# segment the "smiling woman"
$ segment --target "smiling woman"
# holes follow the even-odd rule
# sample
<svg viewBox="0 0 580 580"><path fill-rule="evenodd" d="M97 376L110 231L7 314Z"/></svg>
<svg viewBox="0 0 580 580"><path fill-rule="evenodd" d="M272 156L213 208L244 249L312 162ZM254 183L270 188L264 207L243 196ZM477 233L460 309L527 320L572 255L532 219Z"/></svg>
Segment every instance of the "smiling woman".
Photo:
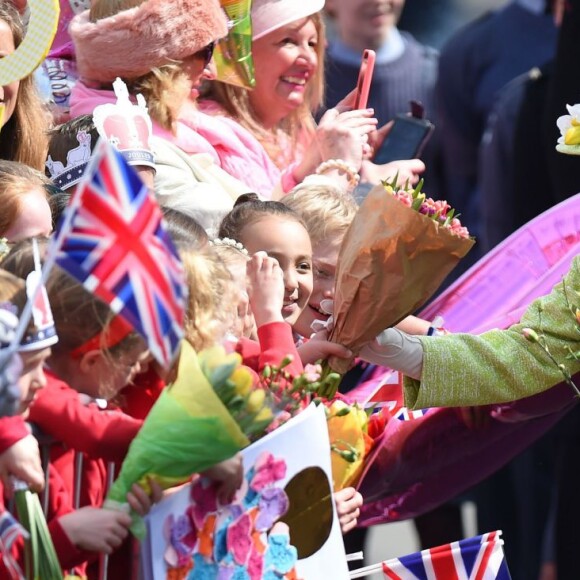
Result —
<svg viewBox="0 0 580 580"><path fill-rule="evenodd" d="M211 82L201 101L201 110L211 115L231 118L250 133L261 145L280 172L281 186L271 195L275 198L281 196L306 177L317 172L332 178L345 189L356 183L369 135L377 126L371 110L352 110L346 105L327 111L317 127L312 114L321 107L324 85L324 60L325 35L321 12L325 0L254 0L251 13L253 35L252 52L255 68L255 89L250 90L216 81ZM234 152L221 151L222 166ZM236 173L241 168L229 167L237 178L244 176ZM320 165L327 160L327 166Z"/></svg>

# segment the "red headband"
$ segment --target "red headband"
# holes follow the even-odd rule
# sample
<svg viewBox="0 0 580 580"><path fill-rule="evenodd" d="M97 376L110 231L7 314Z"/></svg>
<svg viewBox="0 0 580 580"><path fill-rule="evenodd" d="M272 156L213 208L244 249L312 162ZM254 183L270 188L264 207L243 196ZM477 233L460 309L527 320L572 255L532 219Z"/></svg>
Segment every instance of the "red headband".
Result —
<svg viewBox="0 0 580 580"><path fill-rule="evenodd" d="M85 354L94 350L102 350L111 348L118 344L130 334L133 330L132 326L128 323L120 316L115 316L107 327L84 343L72 350L70 354L75 358L80 358Z"/></svg>

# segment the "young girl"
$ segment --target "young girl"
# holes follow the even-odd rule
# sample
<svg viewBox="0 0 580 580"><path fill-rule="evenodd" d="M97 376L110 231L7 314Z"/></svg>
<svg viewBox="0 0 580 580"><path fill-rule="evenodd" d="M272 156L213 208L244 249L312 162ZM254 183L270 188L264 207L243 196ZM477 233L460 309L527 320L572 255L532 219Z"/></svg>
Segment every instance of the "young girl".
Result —
<svg viewBox="0 0 580 580"><path fill-rule="evenodd" d="M73 510L71 498L57 470L50 466L48 473L50 498L47 515L48 526L62 569L70 569L86 560L95 552L109 552L120 544L127 535L130 518L124 513L92 508ZM19 411L21 418L29 418L29 408L47 383L43 368L51 353L51 349L57 339L49 312L41 309L35 312L19 349L22 367L18 381L21 397ZM4 308L12 308L11 304L4 301L9 296L16 309L22 311L27 298L23 281L0 270L0 299ZM149 507L141 503L142 495L138 492L136 497L127 498L131 505L141 514ZM11 493L11 484L5 481L0 493L0 508L2 508L4 495ZM21 542L14 545L13 556L18 559L23 560L23 547ZM0 561L0 577L5 578L11 577L10 573L5 567L5 562Z"/></svg>
<svg viewBox="0 0 580 580"><path fill-rule="evenodd" d="M312 259L312 247L307 229L303 220L299 215L283 203L271 201L259 201L250 195L242 196L232 211L224 219L220 228L220 237L227 237L242 242L249 252L266 251L268 255L277 259L284 275L284 304L281 314L283 320L294 326L306 307L313 288ZM312 363L330 356L351 357L349 349L324 340L319 340L304 344L299 347L300 356L303 363Z"/></svg>
<svg viewBox="0 0 580 580"><path fill-rule="evenodd" d="M253 339L257 339L254 316L251 311L249 299L247 277L247 267L250 260L249 254L246 248L239 242L226 238L216 238L211 241L216 253L223 262L230 274L238 290L238 295L237 318L232 333L235 337L244 337Z"/></svg>
<svg viewBox="0 0 580 580"><path fill-rule="evenodd" d="M251 253L266 254L277 261L283 276L283 288L272 285L266 292L283 294L283 306L281 310L272 311L268 314L273 320L284 321L291 325L296 323L307 304L313 287L312 266L312 246L304 222L298 214L280 202L270 201L265 202L252 199L245 201L249 196L242 196L232 211L224 219L220 228L220 236L240 241ZM352 488L347 488L334 495L343 534L355 527L363 498ZM340 356L350 356L350 352L340 345L335 345L326 341L319 341L314 350L309 351L310 363L333 354ZM258 328L260 328L258 312L254 311ZM254 269L260 269L261 264L257 263L254 268L249 268L249 274ZM251 294L256 291L257 284L251 286Z"/></svg>

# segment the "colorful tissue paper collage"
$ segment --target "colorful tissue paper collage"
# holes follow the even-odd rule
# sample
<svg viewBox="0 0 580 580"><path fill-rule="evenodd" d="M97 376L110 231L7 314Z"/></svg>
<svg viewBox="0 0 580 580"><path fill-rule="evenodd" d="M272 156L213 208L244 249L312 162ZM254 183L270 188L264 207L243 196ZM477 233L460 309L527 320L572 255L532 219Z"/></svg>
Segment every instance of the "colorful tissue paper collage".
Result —
<svg viewBox="0 0 580 580"><path fill-rule="evenodd" d="M219 505L213 487L201 477L155 506L146 520L147 536L142 545L142 561L143 575L146 580L227 580L242 579L255 580L304 579L321 577L348 578L348 570L340 528L332 499L331 468L328 434L324 409L313 405L275 431L242 451L245 476L242 486L231 505Z"/></svg>

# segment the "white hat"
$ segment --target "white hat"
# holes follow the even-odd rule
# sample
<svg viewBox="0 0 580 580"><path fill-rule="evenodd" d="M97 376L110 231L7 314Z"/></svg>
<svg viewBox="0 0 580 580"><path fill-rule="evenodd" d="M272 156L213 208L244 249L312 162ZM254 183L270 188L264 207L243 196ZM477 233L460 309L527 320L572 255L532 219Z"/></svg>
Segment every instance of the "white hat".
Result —
<svg viewBox="0 0 580 580"><path fill-rule="evenodd" d="M322 10L326 0L254 0L252 4L251 13L253 40L257 40L265 35L290 23L310 16Z"/></svg>

